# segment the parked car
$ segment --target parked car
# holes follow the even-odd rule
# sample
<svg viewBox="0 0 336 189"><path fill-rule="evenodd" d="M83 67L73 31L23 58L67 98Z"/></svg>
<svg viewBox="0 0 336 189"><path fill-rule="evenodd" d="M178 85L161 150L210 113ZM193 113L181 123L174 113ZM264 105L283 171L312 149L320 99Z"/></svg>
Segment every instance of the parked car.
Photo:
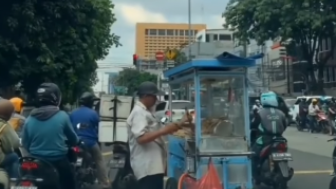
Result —
<svg viewBox="0 0 336 189"><path fill-rule="evenodd" d="M170 109L169 105L169 101L162 101L156 106L155 115L156 118L159 122L163 117L167 116L166 117L172 116L172 121L176 121L182 118L185 113L185 109L186 107L189 111L193 111L194 109L194 103L191 102L186 100L173 100L171 104L171 112L168 110Z"/></svg>

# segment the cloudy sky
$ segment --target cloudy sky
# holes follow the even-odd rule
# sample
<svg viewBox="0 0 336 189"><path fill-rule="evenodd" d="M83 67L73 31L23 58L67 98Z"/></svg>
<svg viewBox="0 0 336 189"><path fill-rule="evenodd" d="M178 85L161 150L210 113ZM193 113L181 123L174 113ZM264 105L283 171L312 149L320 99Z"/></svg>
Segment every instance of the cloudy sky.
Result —
<svg viewBox="0 0 336 189"><path fill-rule="evenodd" d="M128 64L132 62L132 56L135 50L135 24L138 22L174 23L188 23L188 0L172 0L168 1L156 0L111 0L115 5L115 13L117 18L117 22L113 26L111 31L120 36L121 36L122 47L114 48L110 49L110 54L105 59L99 62L110 63L119 63ZM191 17L192 23L202 23L206 24L209 29L220 28L223 23L221 16L227 4L228 0L191 0Z"/></svg>

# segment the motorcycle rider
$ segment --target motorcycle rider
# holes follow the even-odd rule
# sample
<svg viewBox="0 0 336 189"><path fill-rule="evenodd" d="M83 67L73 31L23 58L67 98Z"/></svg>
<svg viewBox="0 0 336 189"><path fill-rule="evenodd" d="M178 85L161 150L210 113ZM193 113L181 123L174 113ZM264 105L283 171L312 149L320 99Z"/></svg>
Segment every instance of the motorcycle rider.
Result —
<svg viewBox="0 0 336 189"><path fill-rule="evenodd" d="M47 161L52 164L59 174L61 188L66 189L72 189L76 188L73 169L68 158L69 147L74 146L78 143L78 138L73 128L68 115L64 111L60 111L59 107L61 100L61 92L58 86L53 83L42 83L37 90L37 98L39 107L34 109L26 120L22 132L22 145L28 152L32 156Z"/></svg>
<svg viewBox="0 0 336 189"><path fill-rule="evenodd" d="M299 107L299 114L300 122L299 122L301 129L307 128L306 127L307 120L308 110L308 106L305 98L304 98L300 100Z"/></svg>
<svg viewBox="0 0 336 189"><path fill-rule="evenodd" d="M330 100L329 103L328 110L328 114L330 129L330 135L336 134L335 133L336 127L335 123L336 115L336 105L334 101Z"/></svg>
<svg viewBox="0 0 336 189"><path fill-rule="evenodd" d="M258 167L261 162L259 157L260 153L263 148L271 143L274 137L281 137L287 126L287 121L286 114L279 108L283 109L285 107L278 107L283 99L281 99L273 92L267 92L261 94L261 100L262 110L261 108L257 117L252 124L251 128L258 128L258 132L259 136L254 144L253 143L252 149L254 153L252 160L252 167L253 175L257 183L259 182L259 172Z"/></svg>
<svg viewBox="0 0 336 189"><path fill-rule="evenodd" d="M19 148L20 144L20 140L17 134L14 130L13 128L8 122L11 117L13 112L14 112L14 108L10 101L9 101L5 99L1 99L0 102L0 139L1 143L0 154L0 167L4 168L8 173L10 177L17 178L18 176L18 167L19 159L18 155L13 150Z"/></svg>
<svg viewBox="0 0 336 189"><path fill-rule="evenodd" d="M100 122L99 116L96 111L92 109L95 102L99 100L93 93L89 92L84 92L81 96L79 100L80 107L72 112L70 115L71 122L77 133L80 138L88 148L88 150L97 165L97 176L98 180L103 187L104 188L109 188L110 186L109 180L106 174L106 171L104 165L103 159L98 142L98 132L99 120ZM77 129L77 124L83 125L87 128L84 129Z"/></svg>
<svg viewBox="0 0 336 189"><path fill-rule="evenodd" d="M308 108L308 112L309 116L308 116L310 120L310 131L312 134L315 130L315 129L317 122L317 114L320 110L319 106L318 108L318 103L317 99L313 98L311 103Z"/></svg>
<svg viewBox="0 0 336 189"><path fill-rule="evenodd" d="M15 98L11 98L10 101L13 105L14 107L14 112L10 120L9 121L11 125L18 134L20 137L21 133L22 127L24 123L26 118L25 117L21 115L21 111L23 107L23 101L22 99L18 97L13 97Z"/></svg>

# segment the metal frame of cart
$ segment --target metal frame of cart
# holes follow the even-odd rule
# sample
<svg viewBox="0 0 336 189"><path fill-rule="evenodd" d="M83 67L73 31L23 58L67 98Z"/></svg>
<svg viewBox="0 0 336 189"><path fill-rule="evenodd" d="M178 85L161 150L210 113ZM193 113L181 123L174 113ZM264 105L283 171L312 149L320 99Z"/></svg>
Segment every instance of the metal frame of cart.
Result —
<svg viewBox="0 0 336 189"><path fill-rule="evenodd" d="M206 171L210 157L222 179L224 189L231 189L244 188L249 189L253 188L252 181L249 140L250 135L249 122L249 109L246 72L248 67L255 66L255 58L242 58L226 52L222 54L214 59L196 59L166 71L164 74L168 81L172 92L174 86L185 84L184 89L184 97L188 100L193 99L195 106L194 112L196 116L194 121L195 125L195 135L183 138L170 135L168 138L168 161L167 176L178 180L182 174L187 172L197 179L200 179ZM212 130L214 135L202 135L202 124L205 119L209 119L216 114L220 117L222 105L221 101L227 101L230 111L226 117L227 121L218 122L218 125ZM234 93L240 100L230 100ZM235 93L230 88L231 86L236 86ZM221 98L219 94L229 94L225 97ZM212 147L221 145L221 147ZM228 133L225 129L229 129ZM221 124L225 125L220 127Z"/></svg>

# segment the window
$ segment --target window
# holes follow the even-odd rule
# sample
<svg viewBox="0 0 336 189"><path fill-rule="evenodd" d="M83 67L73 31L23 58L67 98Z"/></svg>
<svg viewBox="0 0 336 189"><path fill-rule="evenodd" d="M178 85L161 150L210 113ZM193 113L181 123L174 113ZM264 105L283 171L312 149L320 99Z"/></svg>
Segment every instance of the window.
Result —
<svg viewBox="0 0 336 189"><path fill-rule="evenodd" d="M231 39L231 35L221 34L219 36L219 40L222 41L230 41Z"/></svg>
<svg viewBox="0 0 336 189"><path fill-rule="evenodd" d="M159 103L156 107L156 111L161 111L165 110L166 104L166 102L163 102Z"/></svg>
<svg viewBox="0 0 336 189"><path fill-rule="evenodd" d="M189 36L189 30L185 30L185 35L188 36Z"/></svg>
<svg viewBox="0 0 336 189"><path fill-rule="evenodd" d="M158 31L158 35L162 36L166 35L166 30L163 29L159 29Z"/></svg>
<svg viewBox="0 0 336 189"><path fill-rule="evenodd" d="M157 35L157 30L155 29L150 29L149 31L149 35Z"/></svg>
<svg viewBox="0 0 336 189"><path fill-rule="evenodd" d="M148 29L145 29L145 35L148 35L149 33Z"/></svg>
<svg viewBox="0 0 336 189"><path fill-rule="evenodd" d="M184 36L184 30L179 30L179 34L180 36Z"/></svg>
<svg viewBox="0 0 336 189"><path fill-rule="evenodd" d="M179 34L179 30L175 30L175 35L178 36Z"/></svg>
<svg viewBox="0 0 336 189"><path fill-rule="evenodd" d="M196 30L194 30L194 35L197 35L198 31Z"/></svg>
<svg viewBox="0 0 336 189"><path fill-rule="evenodd" d="M206 39L205 38L206 42L210 42L210 35L208 34L205 35Z"/></svg>
<svg viewBox="0 0 336 189"><path fill-rule="evenodd" d="M168 31L167 29L167 35L170 36L174 36L174 30L169 29Z"/></svg>
<svg viewBox="0 0 336 189"><path fill-rule="evenodd" d="M218 34L213 34L213 39L214 41L218 41Z"/></svg>

